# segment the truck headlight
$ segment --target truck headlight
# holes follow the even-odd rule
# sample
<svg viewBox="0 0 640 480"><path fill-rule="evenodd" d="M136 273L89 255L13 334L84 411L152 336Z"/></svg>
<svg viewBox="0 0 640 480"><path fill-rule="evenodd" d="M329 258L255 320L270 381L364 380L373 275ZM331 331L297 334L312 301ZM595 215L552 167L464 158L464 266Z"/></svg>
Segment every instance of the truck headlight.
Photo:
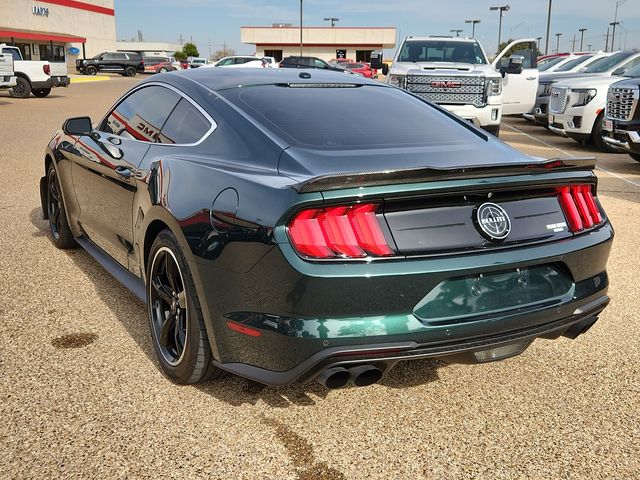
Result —
<svg viewBox="0 0 640 480"><path fill-rule="evenodd" d="M393 75L389 75L388 83L391 85L404 89L406 88L406 75L401 75L391 74Z"/></svg>
<svg viewBox="0 0 640 480"><path fill-rule="evenodd" d="M492 79L488 79L487 84L487 95L490 96L497 96L502 94L502 79L500 78L494 78Z"/></svg>
<svg viewBox="0 0 640 480"><path fill-rule="evenodd" d="M572 91L574 95L575 101L573 106L584 106L588 104L597 94L597 89L577 89Z"/></svg>

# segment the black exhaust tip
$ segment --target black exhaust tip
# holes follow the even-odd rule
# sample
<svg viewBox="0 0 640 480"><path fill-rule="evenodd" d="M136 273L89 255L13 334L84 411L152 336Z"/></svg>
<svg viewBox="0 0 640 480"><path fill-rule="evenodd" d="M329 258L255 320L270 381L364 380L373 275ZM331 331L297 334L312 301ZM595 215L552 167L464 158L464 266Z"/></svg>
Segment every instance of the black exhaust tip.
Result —
<svg viewBox="0 0 640 480"><path fill-rule="evenodd" d="M335 368L330 368L323 371L316 377L316 381L326 387L332 389L344 387L349 381L351 377L351 373L346 369L342 367L333 367Z"/></svg>
<svg viewBox="0 0 640 480"><path fill-rule="evenodd" d="M383 374L382 370L378 368L371 365L362 365L351 368L350 370L354 385L359 386L368 386L373 384L377 382L382 378Z"/></svg>
<svg viewBox="0 0 640 480"><path fill-rule="evenodd" d="M575 339L579 336L585 333L597 322L598 318L596 317L590 317L573 324L568 330L563 333L563 336L571 339Z"/></svg>

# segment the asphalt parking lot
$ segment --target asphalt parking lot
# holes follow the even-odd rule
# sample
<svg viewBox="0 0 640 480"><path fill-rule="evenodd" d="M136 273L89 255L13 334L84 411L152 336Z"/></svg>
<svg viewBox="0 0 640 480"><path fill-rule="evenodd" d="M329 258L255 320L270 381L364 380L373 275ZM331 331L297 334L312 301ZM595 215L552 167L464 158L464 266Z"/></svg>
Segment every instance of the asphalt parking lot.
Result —
<svg viewBox="0 0 640 480"><path fill-rule="evenodd" d="M379 385L330 391L314 384L279 389L268 388L234 377L198 386L175 386L158 370L149 335L145 307L82 250L61 252L53 247L40 208L38 181L43 174L43 148L66 117L89 114L96 121L121 93L140 80L114 76L108 81L74 84L70 88L54 90L49 98L14 99L0 91L0 309L0 466L3 478L117 478L326 479L575 478L640 479L640 283L634 273L640 262L640 164L626 155L603 154L516 119L508 119L502 127L502 139L526 153L544 157L598 156L599 196L617 232L609 264L611 305L593 328L579 339L537 340L522 356L488 365L454 365L439 361L416 361L398 365Z"/></svg>

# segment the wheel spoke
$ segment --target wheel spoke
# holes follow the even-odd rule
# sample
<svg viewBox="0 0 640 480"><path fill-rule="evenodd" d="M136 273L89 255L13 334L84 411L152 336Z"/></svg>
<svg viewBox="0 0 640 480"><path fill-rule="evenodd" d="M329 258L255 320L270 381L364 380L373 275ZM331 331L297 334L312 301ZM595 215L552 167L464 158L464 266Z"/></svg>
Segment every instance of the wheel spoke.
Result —
<svg viewBox="0 0 640 480"><path fill-rule="evenodd" d="M59 229L60 217L60 210L59 205L55 205L54 207L52 219L51 220L54 225Z"/></svg>
<svg viewBox="0 0 640 480"><path fill-rule="evenodd" d="M178 303L181 309L186 309L186 295L184 290L182 290L178 295Z"/></svg>
<svg viewBox="0 0 640 480"><path fill-rule="evenodd" d="M179 283L178 276L179 274L176 267L175 263L172 258L167 258L166 263L166 273L167 279L173 291L176 292L179 290Z"/></svg>
<svg viewBox="0 0 640 480"><path fill-rule="evenodd" d="M174 299L173 292L170 287L163 283L157 274L152 280L152 285L154 289L160 298L170 307Z"/></svg>
<svg viewBox="0 0 640 480"><path fill-rule="evenodd" d="M169 314L164 320L159 338L159 343L163 346L168 348L169 339L172 333L175 338L176 322L176 314Z"/></svg>
<svg viewBox="0 0 640 480"><path fill-rule="evenodd" d="M57 202L59 202L59 193L56 185L55 184L55 178L53 178L51 182L50 189L50 194L53 199Z"/></svg>

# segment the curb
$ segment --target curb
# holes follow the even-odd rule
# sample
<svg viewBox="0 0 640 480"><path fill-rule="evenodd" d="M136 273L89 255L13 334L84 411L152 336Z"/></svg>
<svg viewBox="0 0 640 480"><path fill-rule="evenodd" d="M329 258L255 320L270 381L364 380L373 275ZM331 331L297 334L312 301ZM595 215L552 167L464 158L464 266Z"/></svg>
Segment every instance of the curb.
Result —
<svg viewBox="0 0 640 480"><path fill-rule="evenodd" d="M70 82L73 83L84 83L101 81L105 81L110 79L110 77L109 76L101 75L98 75L94 76L74 76L70 77Z"/></svg>

